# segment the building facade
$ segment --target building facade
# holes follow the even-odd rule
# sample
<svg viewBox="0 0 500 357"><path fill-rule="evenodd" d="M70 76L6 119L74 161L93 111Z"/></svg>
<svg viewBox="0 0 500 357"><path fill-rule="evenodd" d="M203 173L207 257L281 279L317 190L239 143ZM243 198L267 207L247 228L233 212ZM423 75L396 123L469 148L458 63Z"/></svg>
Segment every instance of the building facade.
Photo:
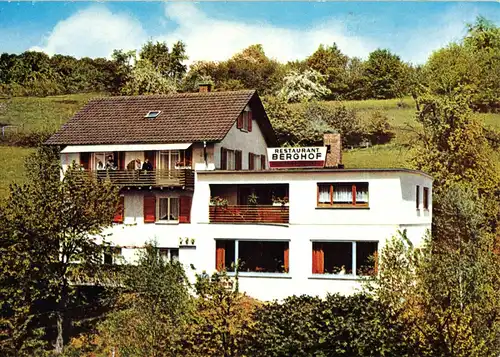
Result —
<svg viewBox="0 0 500 357"><path fill-rule="evenodd" d="M73 162L100 177L107 177L120 186L121 204L112 227L108 229L115 255L105 257L107 263L112 263L118 256L133 264L137 253L147 242L155 241L167 259L179 259L191 280L195 273L225 270L233 275L235 262L239 262L240 289L261 300L281 299L294 294L324 295L328 293L351 293L360 287L360 277L377 273L377 255L387 239L396 234L398 230L406 230L409 237L417 246L432 224L432 178L421 172L402 169L348 169L341 166L340 139L338 135L326 135L324 144L328 149L324 168L270 169L266 148L278 146L271 126L258 96L254 91L222 92L205 91L201 93L162 96L106 98L92 101L47 142L52 145L60 145L63 171Z"/></svg>

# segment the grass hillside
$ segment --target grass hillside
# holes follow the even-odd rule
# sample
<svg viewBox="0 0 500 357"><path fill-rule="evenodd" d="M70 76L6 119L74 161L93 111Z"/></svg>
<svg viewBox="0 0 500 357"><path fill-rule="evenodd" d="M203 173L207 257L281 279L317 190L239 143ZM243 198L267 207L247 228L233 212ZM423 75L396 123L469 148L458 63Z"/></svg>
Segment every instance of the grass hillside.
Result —
<svg viewBox="0 0 500 357"><path fill-rule="evenodd" d="M375 100L353 101L343 102L346 106L355 110L362 119L367 117L375 111L379 111L387 115L396 134L395 138L389 144L360 149L344 150L343 155L343 161L346 168L373 168L390 167L395 168L408 167L409 151L402 145L411 141L413 135L410 128L417 126L415 119L415 107L412 99L408 98L403 101L403 106L398 106L398 100ZM27 97L19 97L7 99L0 99L0 123L4 124L17 125L22 131L45 130L53 131L57 129L64 123L90 99L100 94L79 94L47 97L43 98ZM0 171L0 197L5 197L8 191L9 184L13 182L24 183L24 159L35 149L5 146L0 146L0 164L4 169ZM476 114L485 125L500 129L500 114ZM339 102L328 102L328 105L339 105ZM495 160L500 161L500 155Z"/></svg>
<svg viewBox="0 0 500 357"><path fill-rule="evenodd" d="M31 97L17 97L6 99L0 98L0 124L16 125L19 131L24 131L43 130L52 131L56 130L64 123L90 99L97 96L97 94L77 94L73 95L66 95L41 98ZM0 198L6 196L9 190L9 184L14 183L23 183L25 179L24 160L34 149L28 148L5 146L0 145L0 166L2 169L0 172Z"/></svg>

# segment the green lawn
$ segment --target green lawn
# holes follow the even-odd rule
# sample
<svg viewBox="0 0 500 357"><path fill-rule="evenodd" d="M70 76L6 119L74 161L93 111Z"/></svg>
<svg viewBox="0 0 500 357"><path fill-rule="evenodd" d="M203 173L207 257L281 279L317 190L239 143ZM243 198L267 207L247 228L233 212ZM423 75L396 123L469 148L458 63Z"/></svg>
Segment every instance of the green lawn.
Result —
<svg viewBox="0 0 500 357"><path fill-rule="evenodd" d="M25 148L4 146L0 146L0 166L2 169L0 172L0 199L7 197L9 190L9 185L12 183L17 183L21 184L25 182L25 170L24 161L27 156L35 151L35 149L29 148Z"/></svg>
<svg viewBox="0 0 500 357"><path fill-rule="evenodd" d="M385 145L380 145L367 148L362 148L343 151L342 158L345 168L410 168L408 161L410 157L410 154L407 148L401 146L396 144L389 144Z"/></svg>
<svg viewBox="0 0 500 357"><path fill-rule="evenodd" d="M23 130L29 131L39 129L50 131L55 131L64 123L90 99L99 95L94 93L87 93L83 94L79 94L55 96L41 98L33 97L17 97L6 99L0 99L0 123L5 124L17 125Z"/></svg>

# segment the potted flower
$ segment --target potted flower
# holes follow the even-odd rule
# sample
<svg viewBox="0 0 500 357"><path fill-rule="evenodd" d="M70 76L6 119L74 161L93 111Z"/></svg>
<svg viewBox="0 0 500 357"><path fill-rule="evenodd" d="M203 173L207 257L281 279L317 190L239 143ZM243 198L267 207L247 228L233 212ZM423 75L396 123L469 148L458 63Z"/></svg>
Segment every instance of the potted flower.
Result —
<svg viewBox="0 0 500 357"><path fill-rule="evenodd" d="M210 206L228 206L228 200L224 198L217 196L215 196L210 198Z"/></svg>
<svg viewBox="0 0 500 357"><path fill-rule="evenodd" d="M289 204L289 200L287 196L281 197L276 196L272 196L273 206L288 206Z"/></svg>

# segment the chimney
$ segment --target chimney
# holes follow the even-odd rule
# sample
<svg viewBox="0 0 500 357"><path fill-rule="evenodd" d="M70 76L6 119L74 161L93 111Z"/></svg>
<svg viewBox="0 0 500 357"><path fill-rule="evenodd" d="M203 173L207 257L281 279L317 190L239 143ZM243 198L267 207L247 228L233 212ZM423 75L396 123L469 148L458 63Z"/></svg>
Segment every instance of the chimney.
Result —
<svg viewBox="0 0 500 357"><path fill-rule="evenodd" d="M329 133L324 135L324 144L327 148L326 160L325 167L330 168L343 168L342 161L342 148L341 135L337 133Z"/></svg>
<svg viewBox="0 0 500 357"><path fill-rule="evenodd" d="M205 92L210 92L211 90L212 85L209 83L201 83L203 84L199 84L199 91L200 93Z"/></svg>

